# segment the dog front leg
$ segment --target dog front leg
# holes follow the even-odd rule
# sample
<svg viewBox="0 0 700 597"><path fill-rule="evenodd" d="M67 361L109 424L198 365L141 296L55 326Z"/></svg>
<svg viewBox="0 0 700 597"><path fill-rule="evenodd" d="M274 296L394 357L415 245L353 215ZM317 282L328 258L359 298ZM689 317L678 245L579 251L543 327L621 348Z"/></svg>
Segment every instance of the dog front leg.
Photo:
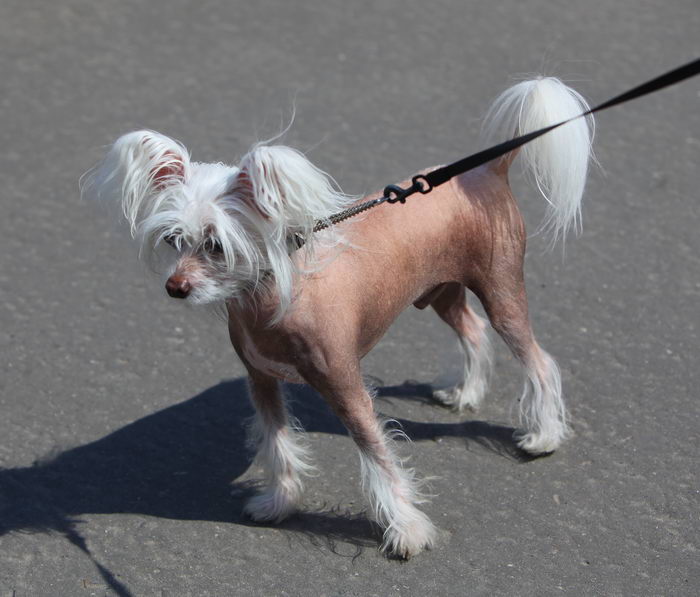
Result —
<svg viewBox="0 0 700 597"><path fill-rule="evenodd" d="M362 381L358 366L357 370L350 374L345 370L333 376L320 379L316 376L310 376L309 381L326 399L349 431L359 450L363 488L368 497L375 520L384 530L384 539L382 549L404 558L408 558L433 545L436 533L435 528L427 516L414 505L423 502L413 470L402 468L400 459L396 456L390 434L378 420L374 412L372 399Z"/></svg>
<svg viewBox="0 0 700 597"><path fill-rule="evenodd" d="M247 502L244 510L253 520L279 522L288 516L296 507L301 497L303 487L301 476L314 470L308 461L307 449L297 441L296 425L290 425L290 419L285 405L280 382L271 377L256 371L249 371L249 394L256 411L249 432L249 445L257 452L257 457L266 471L266 487L263 492L253 497Z"/></svg>

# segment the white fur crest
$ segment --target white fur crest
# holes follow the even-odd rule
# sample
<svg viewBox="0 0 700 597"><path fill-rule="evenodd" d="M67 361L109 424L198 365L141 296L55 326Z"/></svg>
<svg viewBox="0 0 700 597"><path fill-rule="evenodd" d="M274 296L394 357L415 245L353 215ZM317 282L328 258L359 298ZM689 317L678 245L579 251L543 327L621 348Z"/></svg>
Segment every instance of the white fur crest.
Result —
<svg viewBox="0 0 700 597"><path fill-rule="evenodd" d="M105 158L87 177L83 192L98 199L109 201L117 201L121 203L123 213L134 235L139 218L155 212L171 188L180 184L189 177L191 168L189 155L186 149L176 141L152 131L143 130L134 132L121 136L113 145Z"/></svg>
<svg viewBox="0 0 700 597"><path fill-rule="evenodd" d="M329 175L316 167L301 153L289 147L257 145L243 157L239 165L244 180L237 190L240 196L250 201L262 217L258 218L265 243L268 269L273 272L279 303L277 314L272 323L279 320L291 303L294 280L300 272L289 256L287 240L290 234L298 234L306 239L304 268L314 268L315 245L322 243L332 246L336 245L342 240L333 227L321 235L313 233L315 222L327 220L334 214L348 207L356 198L342 193Z"/></svg>
<svg viewBox="0 0 700 597"><path fill-rule="evenodd" d="M291 303L294 283L301 271L313 267L314 246L320 242L333 246L341 241L333 230L314 236L313 225L347 207L355 199L341 193L331 178L313 165L299 152L288 147L257 145L241 160L240 167L191 161L188 151L179 143L161 134L145 130L126 134L116 141L103 161L89 173L83 186L84 195L120 204L132 234L139 241L141 255L148 259L158 254L157 249L167 242L177 250L177 263L169 271L177 271L187 257L193 290L188 299L196 304L241 298L263 290L274 290L279 304L272 323L279 321ZM287 238L295 232L306 239L303 264L297 265L288 252Z"/></svg>
<svg viewBox="0 0 700 597"><path fill-rule="evenodd" d="M241 159L239 167L249 178L255 204L263 215L278 223L281 235L291 232L307 233L312 230L316 221L325 219L355 199L341 194L330 176L315 166L301 152L286 146L273 146L257 145Z"/></svg>

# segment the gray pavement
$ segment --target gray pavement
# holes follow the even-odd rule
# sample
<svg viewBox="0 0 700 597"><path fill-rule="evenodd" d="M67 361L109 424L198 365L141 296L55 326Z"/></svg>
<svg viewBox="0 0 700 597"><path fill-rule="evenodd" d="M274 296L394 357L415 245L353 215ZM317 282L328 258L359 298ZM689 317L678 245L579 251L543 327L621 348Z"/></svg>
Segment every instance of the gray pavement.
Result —
<svg viewBox="0 0 700 597"><path fill-rule="evenodd" d="M400 448L419 472L430 477L434 498L424 509L442 530L438 547L405 563L388 560L377 551L378 533L365 519L354 446L319 397L303 387L291 387L295 413L309 432L320 475L309 481L302 513L279 526L254 525L241 516L242 503L261 474L244 448L244 376L219 321L171 301L136 261L133 249L108 214L78 199L77 180L111 139L136 127L150 127L184 141L198 160L235 161L253 141L273 135L296 104L296 121L284 141L304 150L351 193L369 192L431 164L447 162L479 148L478 124L491 99L516 76L543 68L568 80L595 102L700 55L700 10L696 0L465 3L458 0L357 2L336 0L310 2L2 0L0 11L0 596L158 595L696 595L700 590L699 540L700 222L698 195L700 152L700 80L692 81L599 116L595 148L603 169L593 172L584 203L584 234L568 244L566 254L542 254L543 240L532 238L527 267L532 316L539 339L560 362L577 437L554 456L527 462L517 457L510 440L513 398L519 391L520 373L500 341L491 395L478 415L457 417L428 401L426 384L458 361L451 333L430 312L407 311L364 364L379 386L377 410L400 421L413 442ZM533 191L516 177L515 186L532 231L543 208Z"/></svg>

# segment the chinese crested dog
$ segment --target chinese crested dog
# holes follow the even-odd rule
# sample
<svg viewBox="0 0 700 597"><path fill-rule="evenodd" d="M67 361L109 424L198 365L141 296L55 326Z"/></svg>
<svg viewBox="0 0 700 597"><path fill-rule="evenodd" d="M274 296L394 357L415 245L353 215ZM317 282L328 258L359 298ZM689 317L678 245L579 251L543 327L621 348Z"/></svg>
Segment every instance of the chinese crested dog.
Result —
<svg viewBox="0 0 700 597"><path fill-rule="evenodd" d="M226 305L231 343L249 373L250 398L256 410L252 438L268 475L266 490L249 500L244 509L256 521L280 521L292 512L301 500L303 475L311 470L307 452L286 409L280 380L309 384L324 396L359 448L363 484L374 518L384 531L384 550L407 558L434 544L436 528L418 506L422 498L413 471L402 467L385 429L374 413L372 396L363 381L359 363L407 306L430 307L456 332L465 358L460 382L452 389L435 391L435 400L458 411L478 407L487 389L491 360L485 322L467 304L467 288L480 299L491 324L525 369L525 385L519 401L520 427L514 438L521 449L534 455L552 452L571 434L556 362L535 340L529 320L523 272L526 237L523 220L509 188L508 169L519 152L547 202L544 225L556 240L579 223L581 199L591 152L592 118L576 120L503 157L457 177L426 195L395 208L385 203L362 215L314 233L314 226L359 201L340 192L332 179L297 151L283 146L256 145L236 166L194 162L182 144L153 131L130 132L117 140L101 163L88 176L83 192L120 205L144 256L168 260L165 288L170 296L196 304L217 303ZM487 116L485 130L509 138L578 115L589 107L582 97L555 78L541 78L517 84L498 97Z"/></svg>

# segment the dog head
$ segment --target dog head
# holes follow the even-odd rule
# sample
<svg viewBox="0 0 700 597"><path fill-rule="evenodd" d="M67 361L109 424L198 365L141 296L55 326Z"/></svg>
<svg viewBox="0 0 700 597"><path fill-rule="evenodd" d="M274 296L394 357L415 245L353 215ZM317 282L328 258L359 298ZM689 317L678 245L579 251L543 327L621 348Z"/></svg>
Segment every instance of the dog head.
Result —
<svg viewBox="0 0 700 597"><path fill-rule="evenodd" d="M140 248L140 255L153 264L166 260L166 290L170 296L199 304L242 298L261 288L272 287L276 290L280 317L291 302L293 280L298 269L289 254L288 239L296 233L310 240L315 223L346 207L352 199L340 193L330 177L314 166L299 152L288 147L257 145L242 158L238 166L193 162L185 147L164 135L150 131L138 131L123 136L116 141L105 158L88 176L83 190L85 194L121 204L122 212ZM304 250L311 255L313 242Z"/></svg>

